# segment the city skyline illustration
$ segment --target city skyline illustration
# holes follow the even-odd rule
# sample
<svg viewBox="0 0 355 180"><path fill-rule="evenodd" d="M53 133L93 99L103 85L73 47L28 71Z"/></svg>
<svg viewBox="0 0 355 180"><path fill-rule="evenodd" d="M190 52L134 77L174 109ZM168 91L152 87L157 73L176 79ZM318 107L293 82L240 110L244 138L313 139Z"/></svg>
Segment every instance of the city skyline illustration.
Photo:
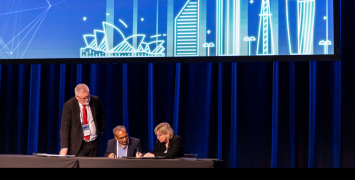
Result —
<svg viewBox="0 0 355 180"><path fill-rule="evenodd" d="M321 54L334 54L334 25L333 0L134 0L128 1L116 0L93 1L87 4L85 0L31 0L27 1L15 0L0 0L4 5L0 10L0 59L43 58L73 58L118 57L144 57L148 56L165 57L194 56L255 56Z"/></svg>

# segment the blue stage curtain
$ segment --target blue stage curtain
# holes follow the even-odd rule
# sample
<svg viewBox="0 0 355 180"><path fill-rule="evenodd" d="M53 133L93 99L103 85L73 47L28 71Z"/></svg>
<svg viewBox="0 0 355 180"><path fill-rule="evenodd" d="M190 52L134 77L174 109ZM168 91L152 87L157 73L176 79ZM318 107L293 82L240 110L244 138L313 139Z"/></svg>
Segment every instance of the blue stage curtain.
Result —
<svg viewBox="0 0 355 180"><path fill-rule="evenodd" d="M237 63L232 63L232 69L231 76L232 74L231 81L231 120L230 125L231 129L230 130L231 134L230 139L230 154L229 158L230 162L230 167L237 167L237 159L239 158L235 158L238 154L238 148L237 148L239 145L237 139L237 117L238 113L237 106L237 80ZM219 121L223 121L223 118L220 118ZM221 109L224 106L222 105ZM221 148L223 147L219 147L219 149ZM221 94L223 93L218 93Z"/></svg>
<svg viewBox="0 0 355 180"><path fill-rule="evenodd" d="M273 65L273 86L272 105L272 146L271 163L271 167L273 168L277 168L278 166L278 145L279 135L278 137L279 131L279 127L278 129L279 123L279 76L279 62L274 62Z"/></svg>
<svg viewBox="0 0 355 180"><path fill-rule="evenodd" d="M154 67L153 63L149 63L148 75L148 105L147 103L148 109L148 124L147 128L148 132L149 145L148 147L149 151L152 151L154 147L154 107Z"/></svg>
<svg viewBox="0 0 355 180"><path fill-rule="evenodd" d="M340 135L349 133L341 123L341 62L312 62L308 63L282 62L245 62L241 63L195 63L127 64L126 71L123 64L101 64L83 65L81 70L72 64L64 65L1 65L1 72L1 143L1 154L31 154L35 152L50 153L59 153L59 136L61 112L64 102L74 96L74 88L80 75L83 83L90 85L90 93L100 97L107 113L107 127L103 137L100 141L100 157L106 149L106 142L113 137L112 130L117 125L129 125L129 134L142 140L143 151L150 151L156 140L152 129L160 122L170 122L176 133L183 137L186 153L195 153L202 158L219 158L225 160L228 167L341 167L342 152L352 155L349 151L343 152L341 140L351 141ZM128 121L124 122L125 110Z"/></svg>
<svg viewBox="0 0 355 180"><path fill-rule="evenodd" d="M74 88L79 83L86 83L90 88L90 94L99 96L107 114L107 125L103 136L100 140L99 157L104 155L108 140L113 138L112 129L118 125L125 125L130 136L141 139L143 152L151 151L156 141L153 130L156 125L162 122L170 122L176 134L182 136L186 154L197 154L201 158L218 158L224 160L227 167L246 168L252 167L259 168L290 168L355 167L355 119L355 74L354 47L352 43L355 39L353 31L355 1L347 1L341 4L342 15L341 20L341 62L244 62L222 63L150 63L104 64L0 65L0 154L58 153L60 149L60 121L64 102L74 96Z"/></svg>
<svg viewBox="0 0 355 180"><path fill-rule="evenodd" d="M174 106L173 123L173 127L174 133L178 134L178 127L179 113L179 109L180 87L180 75L181 63L177 63L176 65L175 74L175 78L174 101Z"/></svg>

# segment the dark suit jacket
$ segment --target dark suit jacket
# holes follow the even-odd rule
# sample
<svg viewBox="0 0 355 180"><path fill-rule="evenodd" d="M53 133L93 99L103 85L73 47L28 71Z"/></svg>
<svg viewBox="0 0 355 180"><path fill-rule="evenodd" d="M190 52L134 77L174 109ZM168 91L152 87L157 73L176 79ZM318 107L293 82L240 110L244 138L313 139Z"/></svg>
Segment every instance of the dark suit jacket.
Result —
<svg viewBox="0 0 355 180"><path fill-rule="evenodd" d="M77 155L80 149L83 139L83 132L81 123L80 118L80 108L77 99L74 97L64 103L62 114L60 134L61 144L61 148L68 148L68 155ZM100 102L100 99L96 96L91 96L89 105L92 112L93 120L95 124L96 128L96 132L99 138L101 137L105 127L106 123L106 114Z"/></svg>
<svg viewBox="0 0 355 180"><path fill-rule="evenodd" d="M158 139L156 142L154 148L151 153L155 155L156 156L167 156L167 158L183 157L184 155L184 149L181 136L175 135L174 136L169 142L168 148L168 152L166 153L163 152L167 149L166 148L165 143L160 143L160 142Z"/></svg>
<svg viewBox="0 0 355 180"><path fill-rule="evenodd" d="M128 148L127 157L134 157L136 156L137 148L139 149L139 152L143 152L142 151L140 143L140 140L136 138L132 137L129 137ZM108 157L110 155L108 154L114 153L117 158L117 142L115 138L111 139L107 142L107 149L105 154L104 157Z"/></svg>

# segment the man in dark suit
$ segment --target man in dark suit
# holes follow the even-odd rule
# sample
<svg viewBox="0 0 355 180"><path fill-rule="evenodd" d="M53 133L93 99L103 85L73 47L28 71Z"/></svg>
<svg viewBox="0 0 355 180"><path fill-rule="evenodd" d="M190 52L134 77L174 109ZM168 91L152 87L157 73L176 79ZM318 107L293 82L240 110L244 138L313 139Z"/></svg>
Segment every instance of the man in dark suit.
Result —
<svg viewBox="0 0 355 180"><path fill-rule="evenodd" d="M75 89L75 96L69 100L64 104L62 114L60 134L61 144L61 148L60 155L75 155L79 157L95 157L98 155L98 151L99 145L98 138L102 137L103 132L105 128L106 122L106 114L100 102L100 99L96 96L92 96L90 95L88 86L84 84L78 84Z"/></svg>
<svg viewBox="0 0 355 180"><path fill-rule="evenodd" d="M132 157L140 157L144 156L140 153L141 151L140 140L136 138L128 136L126 129L124 126L118 126L113 129L113 133L115 138L108 141L107 145L107 149L105 155L103 156L111 158Z"/></svg>

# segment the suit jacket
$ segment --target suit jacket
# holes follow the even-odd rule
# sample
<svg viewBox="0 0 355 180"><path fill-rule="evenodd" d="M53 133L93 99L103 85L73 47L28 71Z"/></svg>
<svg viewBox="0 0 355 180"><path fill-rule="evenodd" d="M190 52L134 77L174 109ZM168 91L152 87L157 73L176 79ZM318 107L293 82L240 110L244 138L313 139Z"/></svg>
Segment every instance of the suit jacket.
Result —
<svg viewBox="0 0 355 180"><path fill-rule="evenodd" d="M136 138L132 137L129 137L128 148L127 157L134 157L136 156L137 148L139 149L139 152L143 152L142 151L140 143L140 140ZM114 138L112 139L110 139L107 144L107 149L105 154L104 157L108 157L110 155L108 154L114 153L117 158L117 143L118 143L116 139Z"/></svg>
<svg viewBox="0 0 355 180"><path fill-rule="evenodd" d="M155 155L156 156L167 156L167 158L183 157L184 155L184 149L181 136L175 135L174 135L172 139L169 142L168 148L168 152L166 153L163 152L167 149L166 148L165 143L160 143L160 142L158 139L156 142L154 148L151 153Z"/></svg>
<svg viewBox="0 0 355 180"><path fill-rule="evenodd" d="M81 123L80 118L80 112L79 103L75 97L71 98L71 99L64 103L62 114L61 123L60 135L61 143L61 148L68 148L68 155L77 155L80 149L83 139L83 132ZM96 131L98 138L102 137L103 132L106 124L106 114L100 102L100 99L96 96L91 96L89 105L92 113L94 124L95 122Z"/></svg>

